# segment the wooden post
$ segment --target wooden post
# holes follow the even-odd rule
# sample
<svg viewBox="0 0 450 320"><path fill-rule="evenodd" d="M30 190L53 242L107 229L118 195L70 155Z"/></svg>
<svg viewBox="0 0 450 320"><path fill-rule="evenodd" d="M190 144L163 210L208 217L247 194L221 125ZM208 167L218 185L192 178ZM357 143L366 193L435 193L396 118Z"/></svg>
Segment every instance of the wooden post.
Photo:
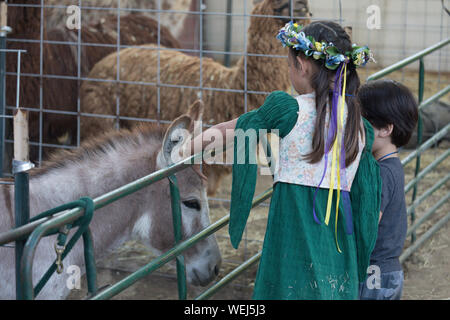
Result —
<svg viewBox="0 0 450 320"><path fill-rule="evenodd" d="M13 123L14 133L14 159L18 161L29 162L29 146L28 123L28 112L19 108L14 111L14 119Z"/></svg>
<svg viewBox="0 0 450 320"><path fill-rule="evenodd" d="M7 24L7 6L6 2L2 1L0 4L0 26L1 28L6 26Z"/></svg>

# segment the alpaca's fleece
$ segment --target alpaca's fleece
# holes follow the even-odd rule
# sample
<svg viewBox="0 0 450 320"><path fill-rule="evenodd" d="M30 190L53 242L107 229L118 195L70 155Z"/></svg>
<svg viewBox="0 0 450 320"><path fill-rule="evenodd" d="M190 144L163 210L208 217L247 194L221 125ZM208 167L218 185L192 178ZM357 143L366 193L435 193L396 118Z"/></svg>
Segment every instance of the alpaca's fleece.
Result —
<svg viewBox="0 0 450 320"><path fill-rule="evenodd" d="M43 43L42 48L42 56L43 60L42 69L40 64L41 48L40 43L8 42L8 48L24 49L28 52L22 56L21 73L40 74L67 77L77 77L79 67L81 77L86 77L94 64L112 52L117 51L117 17L113 14L108 14L98 21L87 26L83 26L81 30L81 42L113 45L111 47L95 46L80 46L81 63L78 63L78 49L77 45L51 44ZM77 112L77 104L79 89L78 80L48 78L44 76L42 80L42 105L44 109ZM138 45L146 43L157 43L158 23L151 18L140 14L129 14L121 17L121 30L120 35L121 45ZM51 113L43 113L42 131L42 142L54 144L65 143L76 144L77 124L76 115L66 115ZM40 40L41 9L37 7L10 7L8 11L8 25L12 27L14 32L7 37L31 40ZM23 76L21 79L20 106L39 109L40 103L40 78ZM63 27L56 29L45 29L43 36L44 40L68 42L78 42L78 30L72 30ZM38 112L31 111L30 116L30 140L37 143L40 138L40 116ZM6 100L8 106L14 106L16 97L16 77L8 75ZM160 26L161 38L160 43L166 46L174 48L180 48L180 44L171 34L167 28ZM7 72L16 72L16 56L10 53L7 57ZM31 147L31 160L36 161L38 156L37 147ZM29 4L40 4L41 0L31 0ZM8 3L23 3L23 0L12 0ZM47 149L44 148L44 157Z"/></svg>
<svg viewBox="0 0 450 320"><path fill-rule="evenodd" d="M49 28L63 28L67 17L66 8L48 8L45 13L46 17L46 26ZM175 37L178 37L178 32L182 31L184 19L187 15L177 15L164 13L160 15L161 25L170 28ZM157 9L158 4L158 0L120 0L121 9ZM117 14L116 10L82 10L82 23L86 23L97 22L101 19L112 13ZM167 10L188 11L192 0L161 0L161 10ZM91 0L89 1L83 1L82 5L92 7L111 8L116 9L118 0ZM66 6L78 4L78 0L46 0L44 4L51 5ZM157 19L157 13L153 12L143 12L142 14L153 19ZM126 10L121 10L121 15L125 15L131 12Z"/></svg>
<svg viewBox="0 0 450 320"><path fill-rule="evenodd" d="M247 55L241 58L234 67L228 68L208 58L202 59L172 50L158 49L131 48L120 51L120 80L130 82L139 82L160 83L169 85L203 87L202 98L206 106L203 118L205 124L214 124L235 118L245 112L246 100L249 111L263 104L266 95L255 92L270 92L276 90L287 90L290 86L288 67L286 59L287 52L274 37L285 21L276 18L251 16L248 33L247 50L248 54L264 54L282 56L277 58ZM120 116L171 120L183 113L192 102L199 98L200 89L180 88L162 86L107 82L85 81L81 88L81 112L114 115L120 110ZM90 74L88 78L117 79L117 53L113 53L98 63ZM101 130L114 126L114 119L83 117L81 121L81 133L83 138L96 134ZM253 15L289 15L288 9L284 6L289 0L265 0L255 6ZM209 181L209 192L213 193L223 172L229 172L229 168L221 168L212 172L208 167L206 171ZM251 92L229 92L208 90L208 88L230 89ZM295 14L306 16L303 8ZM131 125L122 120L120 125ZM158 110L158 97L161 106ZM116 109L119 97L119 110ZM200 81L200 67L202 76Z"/></svg>

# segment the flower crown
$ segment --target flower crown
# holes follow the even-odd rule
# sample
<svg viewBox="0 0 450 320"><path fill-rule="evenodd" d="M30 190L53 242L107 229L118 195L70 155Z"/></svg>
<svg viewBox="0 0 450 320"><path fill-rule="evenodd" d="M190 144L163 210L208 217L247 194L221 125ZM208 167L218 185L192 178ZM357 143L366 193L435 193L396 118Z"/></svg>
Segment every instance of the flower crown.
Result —
<svg viewBox="0 0 450 320"><path fill-rule="evenodd" d="M301 31L303 26L291 21L284 26L279 32L276 38L282 42L283 47L291 47L297 50L302 50L306 56L311 56L316 60L321 59L325 59L325 66L329 69L336 70L342 62L348 62L352 61L355 67L365 66L369 60L375 61L371 52L367 46L358 46L355 44L352 45L352 50L344 54L340 53L337 47L331 42L318 42L311 36L306 36L304 32Z"/></svg>

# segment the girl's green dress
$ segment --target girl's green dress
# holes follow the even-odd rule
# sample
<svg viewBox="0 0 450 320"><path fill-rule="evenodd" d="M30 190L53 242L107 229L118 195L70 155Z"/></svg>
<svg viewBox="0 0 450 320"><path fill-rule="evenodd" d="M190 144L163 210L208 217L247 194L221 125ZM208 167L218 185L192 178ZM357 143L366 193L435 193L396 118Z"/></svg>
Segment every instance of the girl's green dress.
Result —
<svg viewBox="0 0 450 320"><path fill-rule="evenodd" d="M371 154L371 150L374 137L372 126L364 119L366 143L350 193L354 229L352 234L346 234L344 228L344 213L340 202L337 237L342 253L338 252L335 240L335 218L333 213L329 225L315 223L313 216L313 198L316 187L277 182L273 187L266 232L253 295L253 299L357 299L359 282L365 281L370 256L376 241L381 193L381 183L378 164ZM244 148L237 145L235 136L235 160L233 166L229 232L232 244L236 249L241 239L251 207L254 194L257 175L257 166L250 156L248 143ZM245 131L249 129L278 129L280 138L285 137L295 125L297 120L298 104L295 98L283 92L272 92L261 107L239 117L235 129L241 129ZM318 189L316 201L316 212L320 221L324 222L328 193L328 189ZM237 164L236 155L246 151L246 164ZM330 212L335 213L335 207Z"/></svg>

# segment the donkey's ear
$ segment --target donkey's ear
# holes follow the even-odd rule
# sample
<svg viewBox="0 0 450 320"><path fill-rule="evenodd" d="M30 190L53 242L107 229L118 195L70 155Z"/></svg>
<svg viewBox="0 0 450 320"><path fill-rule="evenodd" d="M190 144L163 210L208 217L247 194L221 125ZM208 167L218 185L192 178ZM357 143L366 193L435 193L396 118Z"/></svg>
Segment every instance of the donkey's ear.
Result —
<svg viewBox="0 0 450 320"><path fill-rule="evenodd" d="M189 131L195 136L201 133L202 131L202 121L204 109L204 104L202 100L196 100L189 108L187 114L192 120L191 126L189 127Z"/></svg>
<svg viewBox="0 0 450 320"><path fill-rule="evenodd" d="M202 100L198 100L189 106L188 110L187 115L190 116L193 121L201 121L203 116L204 108L204 104Z"/></svg>
<svg viewBox="0 0 450 320"><path fill-rule="evenodd" d="M178 150L190 135L189 129L192 123L192 119L186 115L182 115L173 121L167 130L163 139L162 148L160 152L158 161L160 166L164 167L174 163L178 161Z"/></svg>

